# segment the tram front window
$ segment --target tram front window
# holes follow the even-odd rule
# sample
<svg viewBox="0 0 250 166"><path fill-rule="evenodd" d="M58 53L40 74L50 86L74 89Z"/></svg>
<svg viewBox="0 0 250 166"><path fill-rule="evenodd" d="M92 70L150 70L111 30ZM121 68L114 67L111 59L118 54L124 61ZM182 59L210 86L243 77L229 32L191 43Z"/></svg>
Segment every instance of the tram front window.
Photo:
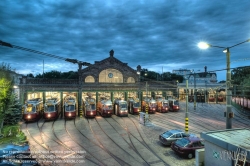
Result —
<svg viewBox="0 0 250 166"><path fill-rule="evenodd" d="M66 111L75 111L75 109L74 105L69 105L65 107L66 109Z"/></svg>
<svg viewBox="0 0 250 166"><path fill-rule="evenodd" d="M30 104L29 104L26 109L26 112L30 113L28 112L32 113L30 112L36 112L36 110L34 106Z"/></svg>
<svg viewBox="0 0 250 166"><path fill-rule="evenodd" d="M54 106L47 106L46 112L54 112L55 110Z"/></svg>
<svg viewBox="0 0 250 166"><path fill-rule="evenodd" d="M96 108L95 104L91 104L91 110L95 110Z"/></svg>
<svg viewBox="0 0 250 166"><path fill-rule="evenodd" d="M163 106L168 106L168 103L163 103Z"/></svg>
<svg viewBox="0 0 250 166"><path fill-rule="evenodd" d="M103 108L106 110L111 110L112 109L112 105L107 105Z"/></svg>
<svg viewBox="0 0 250 166"><path fill-rule="evenodd" d="M120 107L123 108L127 108L127 104L121 104Z"/></svg>
<svg viewBox="0 0 250 166"><path fill-rule="evenodd" d="M156 105L156 103L151 103L150 105L151 107L155 107Z"/></svg>
<svg viewBox="0 0 250 166"><path fill-rule="evenodd" d="M134 107L140 107L140 103L134 103Z"/></svg>

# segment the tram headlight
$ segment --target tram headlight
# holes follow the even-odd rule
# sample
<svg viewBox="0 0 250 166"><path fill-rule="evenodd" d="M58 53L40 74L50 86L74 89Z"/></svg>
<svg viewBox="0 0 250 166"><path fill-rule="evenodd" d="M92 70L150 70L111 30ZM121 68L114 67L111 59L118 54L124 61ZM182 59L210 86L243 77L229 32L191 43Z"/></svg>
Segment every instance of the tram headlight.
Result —
<svg viewBox="0 0 250 166"><path fill-rule="evenodd" d="M28 119L32 118L30 117L32 116L28 115Z"/></svg>
<svg viewBox="0 0 250 166"><path fill-rule="evenodd" d="M69 116L71 116L71 113L69 113Z"/></svg>
<svg viewBox="0 0 250 166"><path fill-rule="evenodd" d="M48 117L51 117L51 114L48 114Z"/></svg>
<svg viewBox="0 0 250 166"><path fill-rule="evenodd" d="M93 115L93 112L89 113L92 115Z"/></svg>

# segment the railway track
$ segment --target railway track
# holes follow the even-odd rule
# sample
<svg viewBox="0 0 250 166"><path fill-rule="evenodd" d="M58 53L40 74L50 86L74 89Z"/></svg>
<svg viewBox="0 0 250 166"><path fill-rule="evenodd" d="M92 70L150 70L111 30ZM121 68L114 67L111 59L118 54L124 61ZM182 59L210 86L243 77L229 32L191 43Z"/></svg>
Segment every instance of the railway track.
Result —
<svg viewBox="0 0 250 166"><path fill-rule="evenodd" d="M114 158L116 162L120 165L127 165L129 166L133 164L128 163L129 159L123 159L122 156L115 155L115 153L118 153L119 149L124 150L122 147L117 144L114 140L110 138L107 134L102 128L96 119L96 118L92 120L94 121L90 121L88 118L87 120L90 130L94 137L98 142L101 146L103 148L104 148L107 153ZM109 141L113 142L112 143L108 142L109 143L104 144L104 140ZM99 135L102 134L102 138L101 140L98 136ZM98 134L96 131L96 130L100 132ZM113 152L110 150L107 149L112 149L113 151ZM93 129L94 127L92 126L95 126L95 129ZM103 137L106 136L106 139L104 138ZM98 126L99 128L99 129L97 128ZM115 145L117 146L112 146ZM117 148L118 146L118 150ZM100 133L101 132L103 133ZM110 148L107 148L108 147ZM115 151L117 152L114 152Z"/></svg>
<svg viewBox="0 0 250 166"><path fill-rule="evenodd" d="M149 147L141 134L141 133L138 128L138 127L133 120L130 119L130 114L128 118L123 118L115 117L117 118L112 117L112 119L118 123L127 133L130 139L130 141L134 149L138 154L144 161L147 165L155 164L158 163L158 164L161 163L165 165L168 165L156 152ZM131 123L132 120L132 128L136 130L135 131L134 134L131 129L131 125L129 128L129 123L125 120L129 119ZM141 155L146 153L145 149L148 151L146 157ZM123 121L123 125L118 121L121 120ZM132 138L136 141L135 144L133 143ZM139 147L135 147L138 146L138 141L140 144L140 146ZM151 156L151 158L148 158L148 156ZM135 135L137 134L138 136ZM155 156L154 158L152 157ZM139 132L139 136L138 134Z"/></svg>
<svg viewBox="0 0 250 166"><path fill-rule="evenodd" d="M121 138L128 144L130 148L134 150L134 151L138 156L139 157L143 160L145 166L146 165L150 165L150 164L145 157L143 157L141 153L140 154L139 149L141 149L141 147L137 148L135 144L134 145L134 141L136 141L136 140L132 141L133 138L130 137L134 137L135 140L136 138L138 143L139 142L140 142L136 137L129 132L128 126L124 128L122 125L120 125L112 116L112 121L109 120L105 118L105 119L110 125L110 127L111 125L113 129L116 130L117 133L121 131L119 130L125 130L127 134L126 133L126 137L127 135L129 140L127 140L123 137L125 137L123 133L123 136ZM119 129L116 129L115 124L112 124L113 121L114 123L114 119L116 124L118 123L119 125Z"/></svg>
<svg viewBox="0 0 250 166"><path fill-rule="evenodd" d="M103 164L101 160L93 154L85 147L83 145L81 141L80 143L81 139L76 139L70 132L67 128L67 120L65 120L64 126L65 130L70 138L80 147L81 147L81 152L82 150L82 149L88 154L76 153L79 155L85 158L94 164L101 166L105 166L105 164ZM73 120L74 122L75 125L75 119ZM97 161L92 160L94 159Z"/></svg>
<svg viewBox="0 0 250 166"><path fill-rule="evenodd" d="M200 110L200 116L204 117L203 113L205 113L207 117L207 115L213 115L213 118L217 120L224 125L225 118L224 115L224 111L226 111L225 105L223 104L209 104L205 103L204 105L201 105L202 113ZM239 127L246 126L246 127L250 125L249 120L244 117L236 115L234 119L234 127ZM190 112L194 112L192 113L198 112L191 109L190 108ZM234 113L237 110L233 108ZM208 106L212 107L211 108L210 110ZM216 109L213 108L215 107ZM222 111L219 111L220 110Z"/></svg>
<svg viewBox="0 0 250 166"><path fill-rule="evenodd" d="M54 153L50 153L49 156L51 157L47 157L48 155L48 153L46 152L53 151L45 144L45 140L44 142L43 138L40 128L41 130L41 125L40 127L39 123L41 120L41 119L35 123L39 131L39 137L41 138L41 142L39 142L37 138L34 137L30 132L29 126L28 128L29 123L26 123L25 126L25 130L29 137L30 138L38 145L39 145L40 148L38 150L38 147L33 145L31 147L32 151L31 151L39 163L40 164L47 165L58 166L58 164L54 162L53 163L53 159L57 158L56 154ZM42 125L43 126L45 122L43 120ZM59 160L60 160L62 161L63 160L59 158ZM51 156L52 154L53 156L53 157Z"/></svg>

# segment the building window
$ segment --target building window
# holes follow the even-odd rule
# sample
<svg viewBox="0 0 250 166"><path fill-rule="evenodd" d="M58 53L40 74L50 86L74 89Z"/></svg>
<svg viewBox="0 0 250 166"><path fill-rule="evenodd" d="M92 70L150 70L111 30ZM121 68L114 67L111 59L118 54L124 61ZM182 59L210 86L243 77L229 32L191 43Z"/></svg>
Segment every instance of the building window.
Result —
<svg viewBox="0 0 250 166"><path fill-rule="evenodd" d="M85 82L88 83L94 83L95 81L94 77L92 76L88 76L85 78Z"/></svg>
<svg viewBox="0 0 250 166"><path fill-rule="evenodd" d="M127 83L135 83L135 79L133 77L129 77L127 80Z"/></svg>
<svg viewBox="0 0 250 166"><path fill-rule="evenodd" d="M108 83L123 83L123 76L121 72L115 69L107 69L102 71L101 71L99 75L99 82Z"/></svg>

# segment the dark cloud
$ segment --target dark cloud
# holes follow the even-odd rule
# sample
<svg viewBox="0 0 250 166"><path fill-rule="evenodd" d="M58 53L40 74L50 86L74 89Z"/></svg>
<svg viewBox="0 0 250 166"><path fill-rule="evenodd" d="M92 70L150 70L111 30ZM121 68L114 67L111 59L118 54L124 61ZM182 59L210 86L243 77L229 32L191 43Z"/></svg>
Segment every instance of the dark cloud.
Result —
<svg viewBox="0 0 250 166"><path fill-rule="evenodd" d="M0 29L0 40L8 42L14 45L20 46L52 54L66 58L71 58L92 63L108 57L111 49L115 51L114 56L135 69L137 65L141 66L157 72L168 71L181 68L199 70L203 71L205 65L210 70L222 69L226 68L226 58L221 49L213 48L206 50L198 50L197 43L201 41L209 42L210 44L228 47L250 38L250 12L248 8L250 4L248 0L237 1L233 0L223 1L212 0L208 1L192 0L181 0L177 1L165 0L150 1L142 0L138 1L128 0L117 1L113 0L101 1L103 0L85 1L78 0L70 1L55 0L21 1L14 1L2 0L0 6L0 18L1 22ZM55 59L41 55L5 47L0 47L1 61L11 64L18 72L26 74L30 72L37 73L41 73L41 66L45 61L45 71L55 70L62 71L77 70L77 66L63 61L59 59ZM250 49L249 43L231 49L231 61L249 57L248 53ZM231 64L232 67L249 65L249 61L239 61ZM219 80L225 79L225 71L219 74Z"/></svg>

